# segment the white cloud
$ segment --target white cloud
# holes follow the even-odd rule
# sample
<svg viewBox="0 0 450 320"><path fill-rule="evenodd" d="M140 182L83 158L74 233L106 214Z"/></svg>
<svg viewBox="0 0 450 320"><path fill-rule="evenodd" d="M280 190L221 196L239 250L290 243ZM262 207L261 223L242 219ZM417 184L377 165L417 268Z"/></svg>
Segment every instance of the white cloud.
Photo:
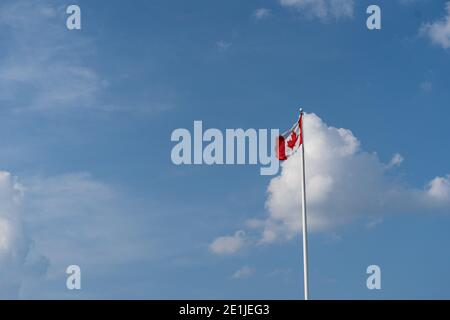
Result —
<svg viewBox="0 0 450 320"><path fill-rule="evenodd" d="M232 254L240 250L244 245L246 241L245 232L243 231L237 231L234 235L228 236L224 236L216 238L210 245L209 248L212 253L222 255L227 255Z"/></svg>
<svg viewBox="0 0 450 320"><path fill-rule="evenodd" d="M440 211L450 208L450 192L449 177L437 177L424 189L408 188L397 182L386 173L390 167L400 165L404 158L398 154L394 155L388 167L380 161L376 154L361 150L360 143L351 131L327 126L316 114L307 114L305 119L307 182L307 201L309 228L313 231L326 231L362 218L370 220L379 220L380 216L393 212L402 213ZM264 226L262 242L271 242L281 238L290 239L300 230L301 225L299 217L300 209L300 192L301 170L300 153L283 163L281 175L272 179L268 188L269 195L266 204L269 214Z"/></svg>
<svg viewBox="0 0 450 320"><path fill-rule="evenodd" d="M429 37L434 44L439 45L446 49L450 48L450 2L446 2L446 16L443 18L434 22L425 24L421 27L420 32L421 34Z"/></svg>
<svg viewBox="0 0 450 320"><path fill-rule="evenodd" d="M231 42L227 42L223 40L219 40L221 41L216 42L216 48L220 51L224 51L228 49L232 46L232 43Z"/></svg>
<svg viewBox="0 0 450 320"><path fill-rule="evenodd" d="M27 277L40 277L46 273L49 262L48 259L34 251L33 243L24 230L21 209L23 194L23 188L9 172L0 171L0 298L18 298L23 281Z"/></svg>
<svg viewBox="0 0 450 320"><path fill-rule="evenodd" d="M450 175L447 175L447 177L437 177L432 180L429 184L428 188L427 193L430 197L442 202L448 202L450 198Z"/></svg>
<svg viewBox="0 0 450 320"><path fill-rule="evenodd" d="M395 154L389 164L382 163L376 153L369 153L361 149L359 141L350 130L328 126L316 114L306 114L304 122L305 137L308 225L310 232L332 232L341 226L359 221L371 228L382 222L385 215L390 214L434 213L448 213L450 209L450 175L433 179L423 188L411 188L403 184L389 171L392 167L400 165L404 159L399 154ZM301 228L301 154L297 153L282 164L281 174L270 181L268 188L268 197L266 203L268 214L266 219L253 219L248 221L247 227L261 232L259 244L291 239L300 232ZM236 245L228 253L235 253L240 246Z"/></svg>
<svg viewBox="0 0 450 320"><path fill-rule="evenodd" d="M399 153L395 153L397 154L394 154L389 163L387 166L387 168L391 168L399 166L403 163L404 159Z"/></svg>
<svg viewBox="0 0 450 320"><path fill-rule="evenodd" d="M232 279L240 279L249 277L254 274L255 270L255 269L248 266L244 266L238 270L232 275Z"/></svg>
<svg viewBox="0 0 450 320"><path fill-rule="evenodd" d="M256 20L261 20L266 18L270 16L271 14L271 13L270 9L264 8L259 8L254 11L253 16Z"/></svg>
<svg viewBox="0 0 450 320"><path fill-rule="evenodd" d="M420 85L420 90L425 93L428 93L432 91L433 87L432 83L429 81L423 81Z"/></svg>
<svg viewBox="0 0 450 320"><path fill-rule="evenodd" d="M323 19L331 17L336 18L346 18L353 17L354 5L354 0L279 0L281 5L287 7L292 7L306 14L311 16L316 17Z"/></svg>

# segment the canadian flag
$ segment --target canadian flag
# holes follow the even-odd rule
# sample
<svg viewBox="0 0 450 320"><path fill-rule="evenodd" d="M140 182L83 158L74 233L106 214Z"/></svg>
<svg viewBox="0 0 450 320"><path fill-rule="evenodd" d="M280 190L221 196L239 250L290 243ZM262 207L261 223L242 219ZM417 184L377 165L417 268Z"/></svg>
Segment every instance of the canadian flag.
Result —
<svg viewBox="0 0 450 320"><path fill-rule="evenodd" d="M278 159L282 161L286 160L296 152L303 142L302 124L303 122L303 113L301 113L300 117L297 123L295 123L293 127L289 130L279 136L276 145L276 151Z"/></svg>

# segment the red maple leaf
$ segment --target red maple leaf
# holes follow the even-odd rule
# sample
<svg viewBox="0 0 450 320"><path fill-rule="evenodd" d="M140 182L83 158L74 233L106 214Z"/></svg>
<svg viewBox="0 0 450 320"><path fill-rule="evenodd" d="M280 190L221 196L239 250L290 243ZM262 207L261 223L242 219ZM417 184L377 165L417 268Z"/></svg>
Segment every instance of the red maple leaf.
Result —
<svg viewBox="0 0 450 320"><path fill-rule="evenodd" d="M298 138L297 134L293 131L291 134L290 140L287 143L288 147L292 149L294 148L298 139Z"/></svg>

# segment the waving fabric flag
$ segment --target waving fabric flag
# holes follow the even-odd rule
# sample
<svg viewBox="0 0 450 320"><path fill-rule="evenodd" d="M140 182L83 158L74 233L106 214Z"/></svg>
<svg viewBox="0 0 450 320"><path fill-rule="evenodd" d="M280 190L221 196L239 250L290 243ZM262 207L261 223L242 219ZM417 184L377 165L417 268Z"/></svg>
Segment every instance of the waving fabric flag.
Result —
<svg viewBox="0 0 450 320"><path fill-rule="evenodd" d="M302 126L303 118L303 114L301 114L298 122L294 124L292 128L284 133L278 137L277 144L277 155L278 159L282 161L286 160L297 151L303 142Z"/></svg>
<svg viewBox="0 0 450 320"><path fill-rule="evenodd" d="M278 159L282 161L286 160L300 149L301 150L301 154L302 170L302 188L301 192L302 214L302 227L303 249L303 263L304 285L304 296L305 300L309 300L308 271L308 255L307 232L306 200L306 189L305 166L305 147L303 138L303 109L300 109L300 116L298 122L294 124L292 128L278 137L277 142L277 148L276 152Z"/></svg>

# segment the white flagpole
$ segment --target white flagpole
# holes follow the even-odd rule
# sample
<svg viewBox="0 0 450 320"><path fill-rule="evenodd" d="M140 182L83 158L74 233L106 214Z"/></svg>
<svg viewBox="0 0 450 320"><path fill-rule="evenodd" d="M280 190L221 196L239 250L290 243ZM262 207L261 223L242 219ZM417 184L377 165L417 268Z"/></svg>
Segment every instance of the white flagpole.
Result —
<svg viewBox="0 0 450 320"><path fill-rule="evenodd" d="M308 274L308 255L307 232L307 228L306 205L306 189L305 166L305 161L304 144L305 138L304 140L303 122L302 124L301 130L302 140L301 150L302 160L302 224L303 246L303 256L304 278L304 299L307 300L309 299ZM303 110L301 107L300 111L300 115L303 116Z"/></svg>

